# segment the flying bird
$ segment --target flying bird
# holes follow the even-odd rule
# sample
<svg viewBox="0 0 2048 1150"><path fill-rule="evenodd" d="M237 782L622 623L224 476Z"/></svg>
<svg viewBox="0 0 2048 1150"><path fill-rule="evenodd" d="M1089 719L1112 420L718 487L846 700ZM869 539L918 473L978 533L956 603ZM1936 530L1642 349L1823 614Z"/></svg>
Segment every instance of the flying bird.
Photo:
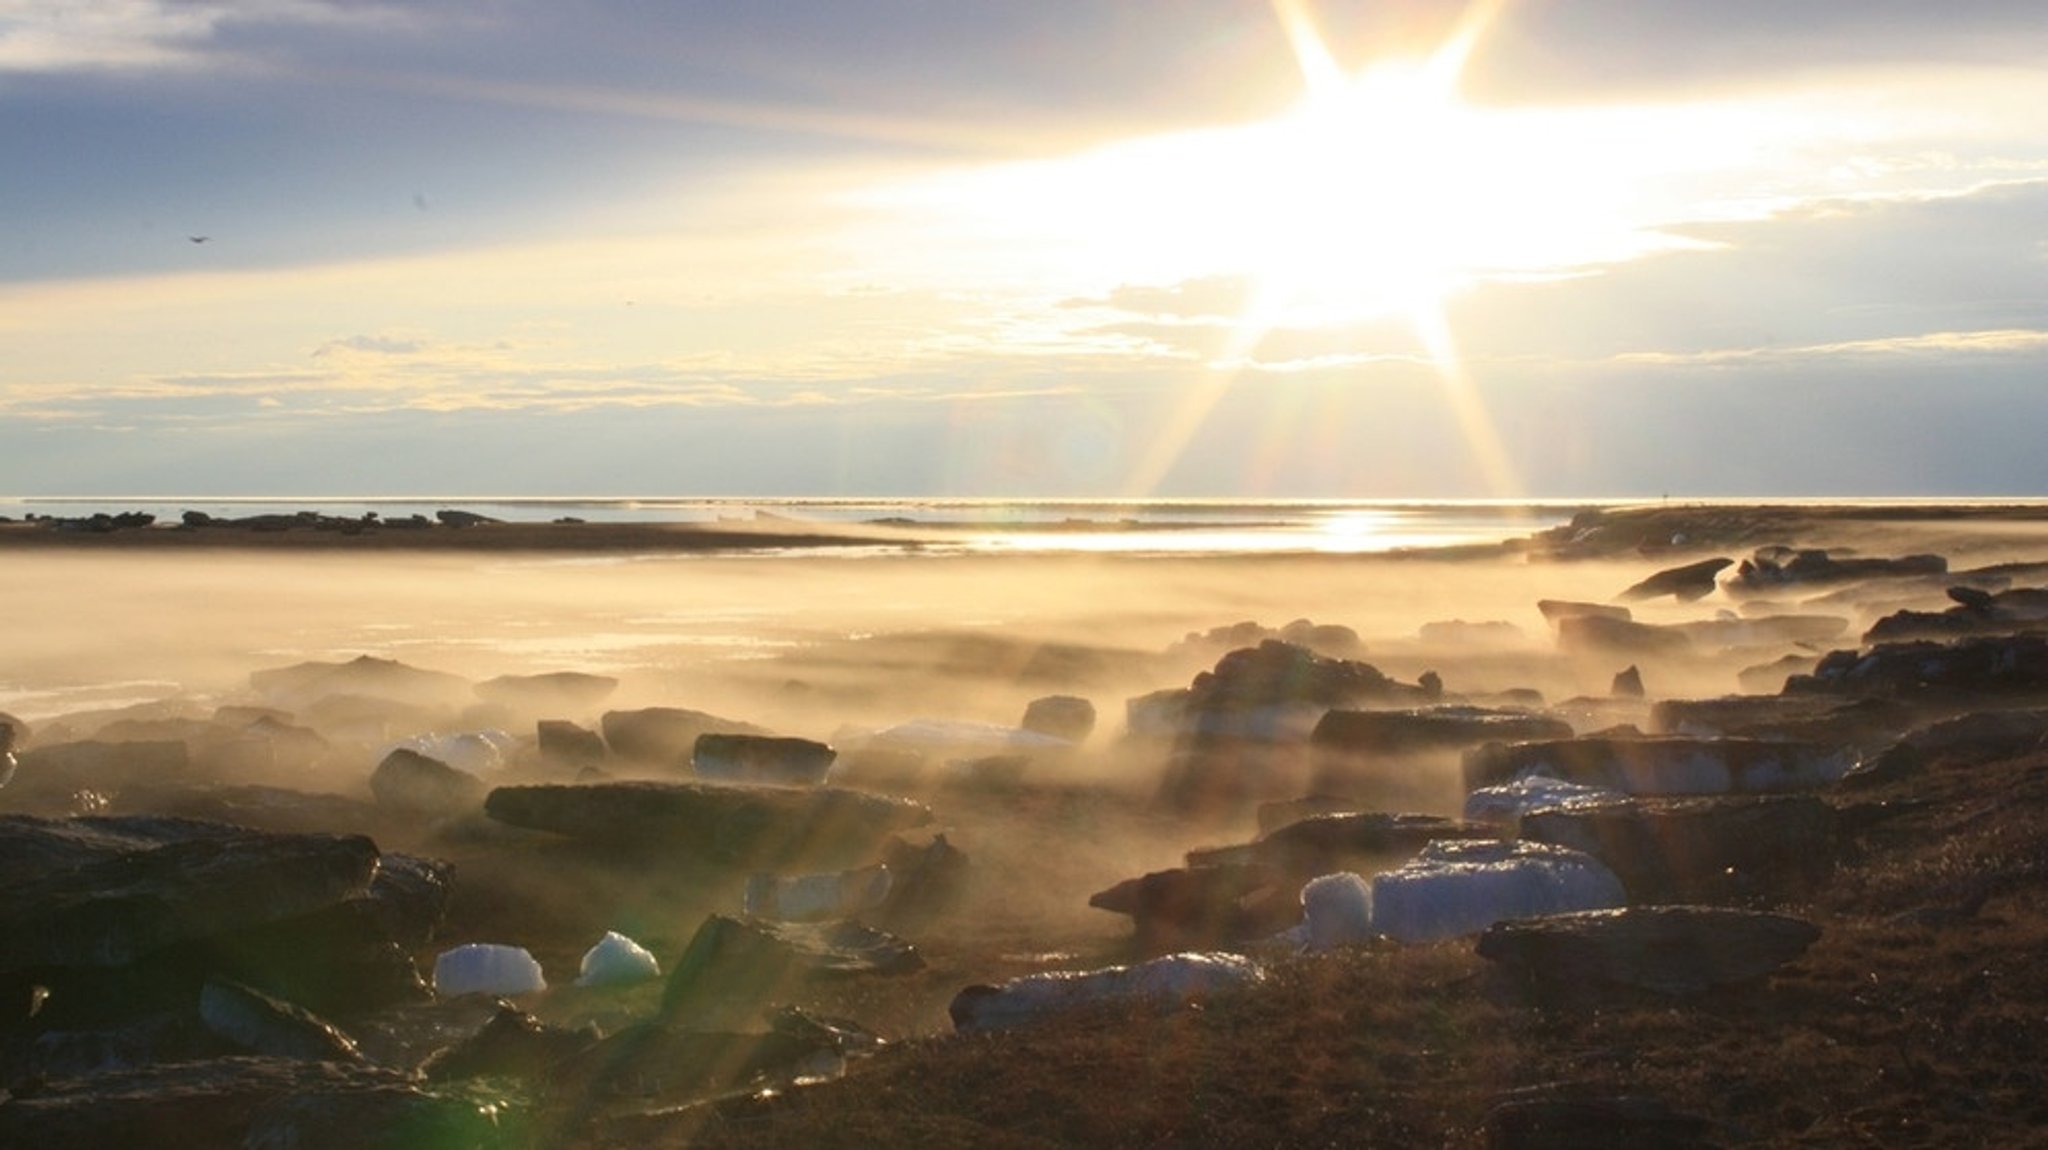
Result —
<svg viewBox="0 0 2048 1150"><path fill-rule="evenodd" d="M194 244L203 244L208 242L212 238L208 235L192 235L187 237L190 242Z"/></svg>

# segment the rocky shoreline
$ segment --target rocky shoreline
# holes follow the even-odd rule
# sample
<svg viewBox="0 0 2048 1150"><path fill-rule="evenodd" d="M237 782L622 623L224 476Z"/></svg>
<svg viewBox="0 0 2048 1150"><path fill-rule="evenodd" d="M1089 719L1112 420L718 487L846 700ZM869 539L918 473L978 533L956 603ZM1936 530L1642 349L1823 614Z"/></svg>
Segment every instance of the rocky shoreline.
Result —
<svg viewBox="0 0 2048 1150"><path fill-rule="evenodd" d="M585 669L474 678L373 655L266 667L227 693L0 724L0 1144L522 1146L900 1144L1944 1145L2024 1145L2037 1136L2048 906L2048 532L2015 540L2043 511L1967 509L1905 520L1855 511L1605 511L1496 552L1551 634L1438 619L1408 648L1337 622L1219 626L1125 663L1145 689L1105 696L1107 652L1037 651L1030 703L1005 724L942 713L885 728L817 730L795 719L826 697L789 685L750 713L612 703L620 681ZM1606 600L1553 595L1575 561L1618 565ZM1557 694L1590 667L1612 675L1608 693ZM470 538L494 524L375 530ZM202 534L207 524L101 533ZM972 661L999 675L993 644Z"/></svg>

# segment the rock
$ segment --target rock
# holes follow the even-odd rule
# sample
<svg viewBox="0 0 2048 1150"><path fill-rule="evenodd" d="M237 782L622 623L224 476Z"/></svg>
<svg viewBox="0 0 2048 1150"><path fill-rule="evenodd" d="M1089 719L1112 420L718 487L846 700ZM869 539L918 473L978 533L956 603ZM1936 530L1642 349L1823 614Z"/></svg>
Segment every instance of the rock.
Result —
<svg viewBox="0 0 2048 1150"><path fill-rule="evenodd" d="M849 1054L856 1053L850 1033L823 1025L796 1023L801 1012L784 1012L767 1032L738 1032L681 1026L658 1020L631 1025L546 1070L544 1079L549 1095L583 1108L593 1101L619 1100L644 1113L650 1110L673 1111L710 1098L779 1095L798 1082L816 1083L841 1077ZM660 1144L637 1141L626 1144Z"/></svg>
<svg viewBox="0 0 2048 1150"><path fill-rule="evenodd" d="M1431 842L1470 839L1497 839L1497 828L1432 815L1363 812L1312 816L1274 830L1249 845L1188 851L1187 858L1190 866L1255 865L1274 868L1295 882L1322 874L1346 870L1371 871L1412 858Z"/></svg>
<svg viewBox="0 0 2048 1150"><path fill-rule="evenodd" d="M1628 667L1615 675L1610 686L1610 695L1621 698L1641 699L1645 697L1645 687L1639 668L1632 664Z"/></svg>
<svg viewBox="0 0 2048 1150"><path fill-rule="evenodd" d="M464 510L454 509L442 509L435 512L435 520L448 527L458 529L469 528L501 522L495 518Z"/></svg>
<svg viewBox="0 0 2048 1150"><path fill-rule="evenodd" d="M1692 996L1715 986L1743 984L1759 980L1801 956L1821 935L1818 926L1787 916L1722 908L1662 906L1556 915L1502 922L1487 929L1477 941L1477 953L1526 977L1540 987L1569 994L1591 983L1625 987L1671 996Z"/></svg>
<svg viewBox="0 0 2048 1150"><path fill-rule="evenodd" d="M379 805L394 812L428 818L444 818L468 813L480 809L489 786L475 775L413 750L400 748L390 752L371 775L369 786Z"/></svg>
<svg viewBox="0 0 2048 1150"><path fill-rule="evenodd" d="M1673 630L1685 635L1700 647L1710 649L1729 649L1783 645L1814 645L1832 640L1847 630L1850 622L1845 618L1825 615L1791 615L1787 614L1747 618L1731 617L1680 623L1673 626Z"/></svg>
<svg viewBox="0 0 2048 1150"><path fill-rule="evenodd" d="M1264 970L1243 956L1226 953L1191 953L1166 956L1133 966L1030 975L995 985L971 985L955 996L948 1010L956 1030L965 1033L1008 1029L1078 1010L1110 1004L1146 1004L1167 1009L1178 1008L1193 1000L1254 985L1264 980Z"/></svg>
<svg viewBox="0 0 2048 1150"><path fill-rule="evenodd" d="M1721 1144L1709 1138L1714 1125L1705 1118L1680 1112L1658 1099L1644 1096L1600 1093L1585 1089L1534 1088L1515 1092L1488 1109L1485 1128L1488 1150L1623 1150L1651 1146L1664 1150L1711 1150Z"/></svg>
<svg viewBox="0 0 2048 1150"><path fill-rule="evenodd" d="M2038 626L2048 618L2048 589L2025 588L1993 593L1964 586L1951 586L1946 594L1958 604L1944 612L1901 610L1880 619L1862 636L1865 643L1986 635L2007 635Z"/></svg>
<svg viewBox="0 0 2048 1150"><path fill-rule="evenodd" d="M1097 711L1089 700L1077 696L1055 695L1032 700L1027 706L1020 725L1022 729L1056 737L1077 745L1086 741L1095 728Z"/></svg>
<svg viewBox="0 0 2048 1150"><path fill-rule="evenodd" d="M1836 817L1833 808L1815 796L1731 796L1688 800L1617 799L1604 802L1582 802L1531 812L1521 820L1521 833L1526 840L1571 848L1597 857L1618 875L1634 903L1721 902L1768 897L1798 897L1816 891L1833 872L1836 850Z"/></svg>
<svg viewBox="0 0 2048 1150"><path fill-rule="evenodd" d="M619 682L615 677L577 672L554 672L532 675L503 675L475 684L475 693L485 701L523 709L544 711L562 709L585 711L600 704L617 690Z"/></svg>
<svg viewBox="0 0 2048 1150"><path fill-rule="evenodd" d="M53 868L0 889L0 972L47 966L120 967L170 945L305 915L367 893L379 861L373 842L360 836L274 834L170 820L109 820L115 834L144 842L157 836L157 845L109 853L61 869ZM44 819L0 818L0 837L31 839L24 854L41 849L33 840L49 836Z"/></svg>
<svg viewBox="0 0 2048 1150"><path fill-rule="evenodd" d="M1489 648L1509 648L1521 645L1526 638L1521 629L1511 622L1503 620L1469 621L1463 619L1428 621L1419 628L1417 639L1425 645L1440 646Z"/></svg>
<svg viewBox="0 0 2048 1150"><path fill-rule="evenodd" d="M1467 752L1462 763L1467 791L1535 774L1636 795L1755 793L1815 788L1837 781L1855 764L1855 754L1840 745L1741 738L1696 738L1680 736L1646 738L1589 736L1575 739L1489 745Z"/></svg>
<svg viewBox="0 0 2048 1150"><path fill-rule="evenodd" d="M1810 674L1817 664L1820 656L1805 654L1787 654L1771 662L1743 668L1737 675L1738 683L1743 691L1760 694L1776 694L1784 688L1789 678L1799 675Z"/></svg>
<svg viewBox="0 0 2048 1150"><path fill-rule="evenodd" d="M39 1084L33 1092L19 1092L0 1103L0 1145L28 1147L123 1147L173 1144L191 1150L291 1147L295 1150L402 1150L423 1145L479 1149L524 1146L524 1103L502 1091L488 1088L425 1087L404 1072L379 1067L294 1059L235 1057L152 1065Z"/></svg>
<svg viewBox="0 0 2048 1150"><path fill-rule="evenodd" d="M958 907L969 871L968 855L949 843L944 834L934 835L928 843L920 844L893 838L884 849L883 863L892 875L888 897L871 917L877 924L894 931L921 927Z"/></svg>
<svg viewBox="0 0 2048 1150"><path fill-rule="evenodd" d="M1647 657L1668 657L1688 655L1694 652L1693 640L1683 631L1675 628L1598 616L1565 617L1558 621L1558 645L1563 651L1606 656L1614 654Z"/></svg>
<svg viewBox="0 0 2048 1150"><path fill-rule="evenodd" d="M31 731L30 725L18 717L0 710L0 749L11 750L19 750L27 745Z"/></svg>
<svg viewBox="0 0 2048 1150"><path fill-rule="evenodd" d="M1517 710L1504 710L1467 706L1439 706L1404 710L1329 710L1316 725L1310 739L1315 746L1328 750L1375 756L1407 756L1456 751L1491 741L1518 741L1571 738L1573 728L1560 720Z"/></svg>
<svg viewBox="0 0 2048 1150"><path fill-rule="evenodd" d="M1299 918L1298 884L1277 868L1255 864L1201 865L1153 872L1120 883L1090 896L1089 906L1132 917L1136 943L1141 952L1154 953L1194 946L1209 946L1263 937L1290 926Z"/></svg>
<svg viewBox="0 0 2048 1150"><path fill-rule="evenodd" d="M1627 900L1621 881L1592 856L1572 850L1528 842L1448 842L1431 844L1414 860L1371 880L1372 930L1404 943L1428 942L1474 933L1504 919L1621 907Z"/></svg>
<svg viewBox="0 0 2048 1150"><path fill-rule="evenodd" d="M500 944L471 943L444 951L436 957L433 978L435 993L442 997L455 997L468 994L503 996L537 993L546 989L547 984L539 963L524 948Z"/></svg>
<svg viewBox="0 0 2048 1150"><path fill-rule="evenodd" d="M1927 641L1879 644L1868 651L1834 650L1822 658L1811 675L1791 677L1785 685L1785 693L1891 697L1917 702L1980 701L1987 696L2028 696L2048 694L2048 634L2032 632L2008 636L1971 637L1945 643Z"/></svg>
<svg viewBox="0 0 2048 1150"><path fill-rule="evenodd" d="M629 711L609 711L602 716L601 727L604 738L612 752L625 759L669 766L680 766L688 761L700 736L707 733L765 735L769 732L749 724L693 710L668 707L650 707Z"/></svg>
<svg viewBox="0 0 2048 1150"><path fill-rule="evenodd" d="M691 762L696 776L709 780L813 786L823 783L837 755L831 746L808 739L708 733L699 736L694 745Z"/></svg>
<svg viewBox="0 0 2048 1150"><path fill-rule="evenodd" d="M125 742L78 741L42 744L14 756L19 763L11 782L0 797L9 807L58 811L91 810L117 795L186 784L196 780L187 746L179 741L147 741Z"/></svg>
<svg viewBox="0 0 2048 1150"><path fill-rule="evenodd" d="M557 1066L592 1048L602 1037L591 1027L574 1029L551 1025L501 1000L489 1021L461 1041L437 1051L421 1064L421 1073L430 1082L445 1082L487 1077L542 1083Z"/></svg>
<svg viewBox="0 0 2048 1150"><path fill-rule="evenodd" d="M1428 701L1422 687L1398 684L1367 663L1323 657L1306 648L1269 639L1256 647L1239 649L1224 655L1211 671L1199 673L1185 690L1156 692L1127 703L1127 726L1133 735L1203 736L1286 742L1302 737L1328 709L1374 701L1416 704Z"/></svg>
<svg viewBox="0 0 2048 1150"><path fill-rule="evenodd" d="M1926 554L1894 558L1868 558L1834 559L1826 550L1769 547L1757 550L1750 559L1743 562L1730 585L1731 590L1747 593L1759 593L1790 585L1816 585L1882 578L1910 578L1945 574L1948 568L1947 560L1938 555Z"/></svg>
<svg viewBox="0 0 2048 1150"><path fill-rule="evenodd" d="M959 761L1018 755L1064 754L1072 749L1071 741L1039 732L979 722L948 720L920 719L898 724L867 736L861 746L862 755L915 755L924 760Z"/></svg>
<svg viewBox="0 0 2048 1150"><path fill-rule="evenodd" d="M396 743L386 750L407 750L473 776L486 777L500 772L505 767L507 755L516 747L516 740L502 729L446 733L435 732L411 736Z"/></svg>
<svg viewBox="0 0 2048 1150"><path fill-rule="evenodd" d="M660 966L655 956L630 938L608 930L603 938L583 955L579 967L578 987L596 987L628 985L660 977Z"/></svg>
<svg viewBox="0 0 2048 1150"><path fill-rule="evenodd" d="M208 979L199 998L199 1014L211 1032L249 1053L273 1057L338 1062L362 1062L364 1058L354 1042L334 1025L304 1009L228 979Z"/></svg>
<svg viewBox="0 0 2048 1150"><path fill-rule="evenodd" d="M366 655L344 662L309 661L287 667L253 671L249 684L260 695L283 706L300 708L319 699L333 697L360 697L425 706L459 706L475 695L471 685L459 676L412 667L401 662Z"/></svg>
<svg viewBox="0 0 2048 1150"><path fill-rule="evenodd" d="M713 861L738 864L779 865L805 861L852 864L868 859L890 833L929 823L932 812L920 803L831 787L805 788L747 787L702 783L615 782L590 784L499 787L486 796L485 813L510 825L562 834L596 845L637 853L694 855Z"/></svg>
<svg viewBox="0 0 2048 1150"><path fill-rule="evenodd" d="M889 976L911 973L924 968L924 961L913 946L891 935L850 922L823 924L784 924L714 915L705 921L677 961L665 987L661 1009L663 1019L672 1022L713 1018L730 1011L745 1011L766 1002L789 997L799 984L814 977Z"/></svg>
<svg viewBox="0 0 2048 1150"><path fill-rule="evenodd" d="M1537 608L1546 620L1554 625L1565 619L1591 616L1608 618L1621 621L1632 621L1632 613L1629 608L1595 603L1547 599L1538 601Z"/></svg>
<svg viewBox="0 0 2048 1150"><path fill-rule="evenodd" d="M1635 601L1671 596L1682 602L1696 601L1712 593L1718 588L1717 576L1724 569L1734 564L1733 560L1723 557L1715 557L1658 572L1621 592L1619 598Z"/></svg>
<svg viewBox="0 0 2048 1150"><path fill-rule="evenodd" d="M579 767L602 765L608 756L608 749L601 735L571 722L563 720L540 720L537 724L538 752L544 760L566 766Z"/></svg>

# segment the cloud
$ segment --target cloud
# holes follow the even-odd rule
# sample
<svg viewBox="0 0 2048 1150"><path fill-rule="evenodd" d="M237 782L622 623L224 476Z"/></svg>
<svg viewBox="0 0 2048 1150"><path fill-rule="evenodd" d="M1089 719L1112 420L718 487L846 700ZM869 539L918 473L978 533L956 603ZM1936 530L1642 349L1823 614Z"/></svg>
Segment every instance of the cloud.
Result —
<svg viewBox="0 0 2048 1150"><path fill-rule="evenodd" d="M416 15L399 6L350 0L0 0L0 73L44 73L83 70L197 67L229 54L223 43L232 32L275 26L389 28L415 25Z"/></svg>

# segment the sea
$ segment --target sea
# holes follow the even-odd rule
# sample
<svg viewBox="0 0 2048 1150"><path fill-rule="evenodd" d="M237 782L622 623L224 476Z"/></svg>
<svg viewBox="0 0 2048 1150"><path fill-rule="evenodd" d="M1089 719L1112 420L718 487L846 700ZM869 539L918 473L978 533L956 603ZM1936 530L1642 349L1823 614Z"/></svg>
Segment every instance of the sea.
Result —
<svg viewBox="0 0 2048 1150"><path fill-rule="evenodd" d="M870 525L897 529L919 542L875 552L1172 554L1375 553L1492 544L1555 527L1598 501L1150 500L1069 499L1065 500L673 497L144 497L67 496L0 498L0 516L76 518L142 512L173 523L189 510L229 518L308 511L338 517L398 519L456 509L507 521L541 523L564 521L774 525L799 530L807 523L842 528Z"/></svg>

